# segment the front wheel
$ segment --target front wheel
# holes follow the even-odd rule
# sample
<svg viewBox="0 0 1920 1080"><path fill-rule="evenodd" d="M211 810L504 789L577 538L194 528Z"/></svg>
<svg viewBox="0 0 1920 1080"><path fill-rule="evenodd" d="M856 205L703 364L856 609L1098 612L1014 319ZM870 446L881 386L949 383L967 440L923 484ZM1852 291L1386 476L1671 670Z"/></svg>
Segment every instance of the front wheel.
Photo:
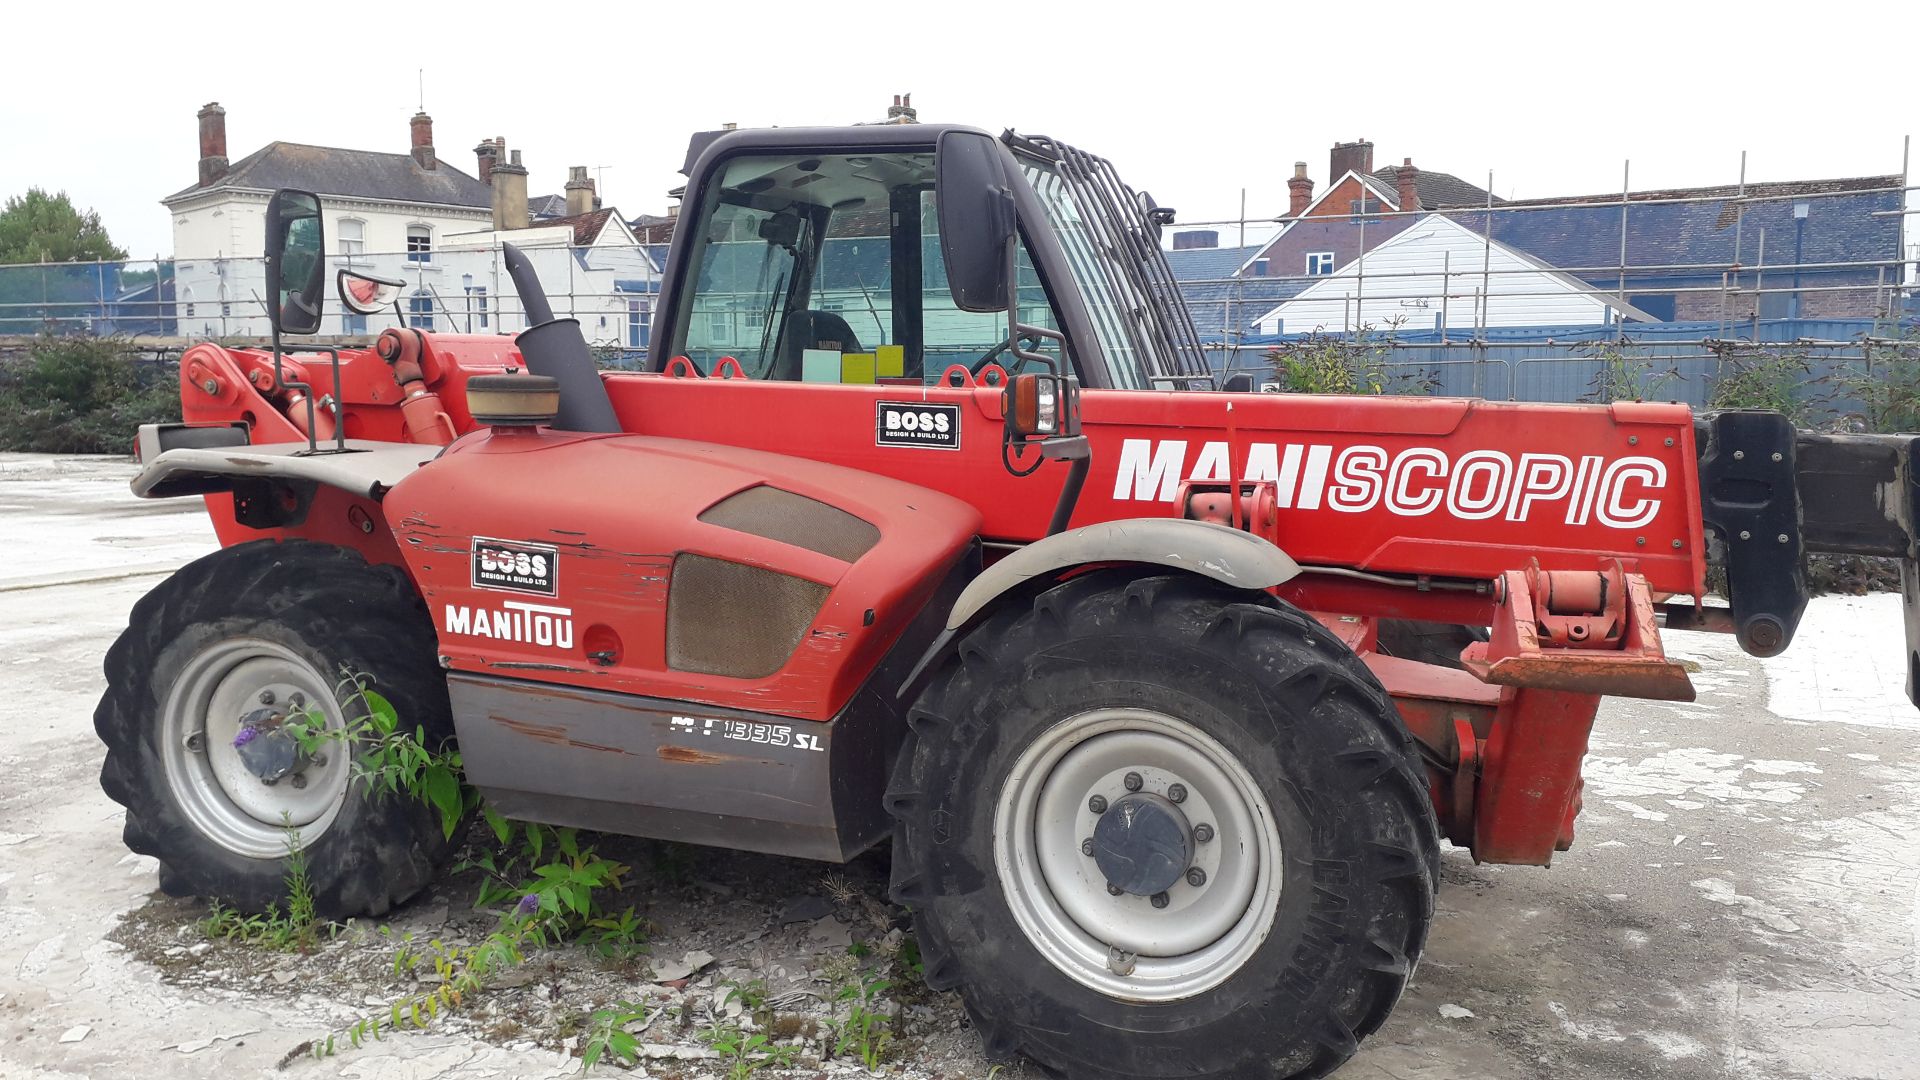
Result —
<svg viewBox="0 0 1920 1080"><path fill-rule="evenodd" d="M382 913L426 887L453 848L435 811L411 795L374 792L353 777L353 758L367 748L334 743L307 754L282 726L292 712L316 711L327 728L339 730L364 714L365 705L345 675L360 677L392 703L405 730L423 728L433 749L453 737L450 708L427 610L402 570L369 564L351 550L307 542L260 541L224 550L188 564L134 605L130 624L105 657L107 689L95 713L96 730L108 749L100 780L106 793L127 809L123 839L132 850L160 859L159 884L172 896L208 896L249 912L288 902L286 855L296 844L304 857L316 915L328 919Z"/></svg>
<svg viewBox="0 0 1920 1080"><path fill-rule="evenodd" d="M1425 942L1438 866L1437 832L1416 756L1388 698L1354 655L1310 618L1275 601L1186 576L1129 577L1119 571L1082 575L996 614L962 641L957 658L917 705L888 802L896 818L894 898L912 908L930 985L960 988L991 1053L1019 1052L1068 1077L1294 1077L1330 1072L1383 1022L1408 981Z"/></svg>

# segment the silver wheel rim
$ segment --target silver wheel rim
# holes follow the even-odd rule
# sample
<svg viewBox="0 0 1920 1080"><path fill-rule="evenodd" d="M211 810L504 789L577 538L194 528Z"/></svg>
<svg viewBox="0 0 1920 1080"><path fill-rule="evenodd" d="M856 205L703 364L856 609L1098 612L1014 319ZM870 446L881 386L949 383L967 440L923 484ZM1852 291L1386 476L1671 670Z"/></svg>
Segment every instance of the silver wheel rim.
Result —
<svg viewBox="0 0 1920 1080"><path fill-rule="evenodd" d="M1265 941L1277 911L1281 884L1281 843L1269 804L1248 770L1224 746L1192 724L1153 710L1102 708L1075 715L1046 730L1020 755L1003 786L994 817L994 858L1004 895L1021 930L1050 963L1073 980L1114 998L1132 1001L1171 1001L1206 992L1232 976ZM1205 874L1202 886L1180 881L1166 891L1167 907L1155 909L1147 896L1111 895L1095 860L1081 849L1100 817L1089 806L1095 794L1111 802L1128 794L1126 774L1139 774L1145 793L1165 796L1176 783L1186 790L1179 807L1193 825L1210 825L1213 838L1193 844L1191 866Z"/></svg>
<svg viewBox="0 0 1920 1080"><path fill-rule="evenodd" d="M276 859L287 854L290 825L302 846L310 846L335 820L348 792L351 753L339 746L299 772L300 785L288 776L269 786L247 769L233 743L245 714L260 707L262 693L271 693L276 702L286 702L296 692L321 712L329 729L343 728L340 710L330 684L312 665L283 645L261 639L233 638L209 646L190 658L163 702L160 730L162 764L169 788L187 818L200 833L230 851L249 858Z"/></svg>

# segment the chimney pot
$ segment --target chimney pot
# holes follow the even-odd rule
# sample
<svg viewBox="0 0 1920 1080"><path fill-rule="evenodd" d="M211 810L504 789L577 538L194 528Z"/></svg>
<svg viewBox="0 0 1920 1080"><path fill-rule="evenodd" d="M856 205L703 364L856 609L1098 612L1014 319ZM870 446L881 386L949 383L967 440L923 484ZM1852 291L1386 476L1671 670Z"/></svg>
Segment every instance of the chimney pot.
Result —
<svg viewBox="0 0 1920 1080"><path fill-rule="evenodd" d="M525 228L529 222L527 187L527 170L522 163L521 151L513 150L505 163L496 162L492 169L492 201L493 227L497 232ZM498 140L495 147L504 150L504 140Z"/></svg>
<svg viewBox="0 0 1920 1080"><path fill-rule="evenodd" d="M1365 176L1372 172L1373 144L1362 138L1352 142L1335 144L1330 153L1329 183L1335 182L1348 171Z"/></svg>
<svg viewBox="0 0 1920 1080"><path fill-rule="evenodd" d="M491 185L493 168L499 163L504 144L504 139L496 140L483 140L474 150L478 163L478 178L484 183Z"/></svg>
<svg viewBox="0 0 1920 1080"><path fill-rule="evenodd" d="M229 165L225 121L225 110L216 102L210 102L198 112L200 154L198 164L199 187L211 185L227 174Z"/></svg>
<svg viewBox="0 0 1920 1080"><path fill-rule="evenodd" d="M1297 218L1305 211L1312 201L1312 194L1314 183L1308 175L1306 161L1295 161L1293 177L1288 181L1290 202L1288 216Z"/></svg>
<svg viewBox="0 0 1920 1080"><path fill-rule="evenodd" d="M1412 164L1411 157L1404 159L1404 164L1395 170L1395 174L1400 210L1404 212L1421 210L1416 181L1419 170Z"/></svg>
<svg viewBox="0 0 1920 1080"><path fill-rule="evenodd" d="M410 120L411 143L411 154L416 163L424 170L436 170L437 162L433 142L432 121L429 115L422 111L415 114Z"/></svg>
<svg viewBox="0 0 1920 1080"><path fill-rule="evenodd" d="M593 181L588 177L588 166L571 166L569 170L569 178L564 187L566 206L566 215L572 217L588 213L594 209L595 193Z"/></svg>

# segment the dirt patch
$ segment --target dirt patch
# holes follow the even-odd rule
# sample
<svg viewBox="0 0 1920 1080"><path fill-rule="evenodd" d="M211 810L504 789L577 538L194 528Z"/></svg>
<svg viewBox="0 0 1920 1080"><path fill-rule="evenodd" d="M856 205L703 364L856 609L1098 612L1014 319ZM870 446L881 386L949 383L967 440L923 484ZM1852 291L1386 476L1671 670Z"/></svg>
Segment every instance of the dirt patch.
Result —
<svg viewBox="0 0 1920 1080"><path fill-rule="evenodd" d="M929 992L919 980L906 914L885 901L885 858L871 855L845 867L610 836L595 838L603 854L634 867L626 888L606 899L608 910L634 909L650 929L644 951L610 955L575 944L534 952L432 1024L435 1032L461 1033L512 1049L579 1053L592 1012L625 1001L643 1006L645 1019L629 1026L649 1048L648 1073L658 1077L703 1075L728 1068L712 1047L716 1031L732 1025L791 1049L792 1067L760 1070L773 1075L862 1071L857 1055L835 1051L834 1025L849 1014L842 992L864 980L887 978L893 985L875 1004L891 1037L882 1068L895 1076L938 1078L986 1075L990 1067L956 997ZM499 911L473 909L477 878L455 874L387 918L353 921L321 937L310 952L285 951L207 936L208 904L156 895L127 916L108 937L173 984L309 1006L317 996L339 1016L386 1014L393 1001L430 989L436 977L428 966L404 973L394 963L400 941L469 945L482 940L499 925ZM289 1065L305 1057L289 1046Z"/></svg>

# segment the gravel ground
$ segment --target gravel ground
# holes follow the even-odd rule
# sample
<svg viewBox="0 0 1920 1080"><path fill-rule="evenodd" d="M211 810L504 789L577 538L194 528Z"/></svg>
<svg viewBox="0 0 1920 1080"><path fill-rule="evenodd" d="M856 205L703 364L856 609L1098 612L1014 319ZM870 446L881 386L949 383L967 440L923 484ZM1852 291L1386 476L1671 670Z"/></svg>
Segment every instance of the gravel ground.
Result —
<svg viewBox="0 0 1920 1080"><path fill-rule="evenodd" d="M208 940L199 927L205 907L158 896L152 862L120 846L120 810L99 792L91 710L100 689L99 660L135 600L169 568L213 546L196 502L138 503L126 495L127 464L0 454L0 543L16 557L0 570L0 1039L0 1076L528 1077L576 1073L583 1018L619 999L644 1004L652 1077L726 1076L702 1035L721 1025L754 1026L791 1045L796 1067L761 1075L859 1074L857 1062L822 1059L824 1023L847 1013L829 1000L863 974L898 977L880 1007L900 1028L881 1071L908 1078L988 1077L990 1068L954 999L915 988L902 915L884 902L885 859L874 855L844 867L606 837L602 850L633 868L622 899L650 924L646 953L608 958L580 948L539 953L429 1028L318 1063L297 1052L310 1039L431 984L393 970L395 937L470 943L495 926L495 913L473 910L474 880L454 875L384 923L351 926L305 955ZM1579 842L1550 870L1475 866L1458 850L1446 853L1439 919L1417 981L1397 1013L1340 1077L1920 1077L1920 718L1900 693L1898 596L1816 600L1794 650L1762 665L1719 637L1671 634L1670 647L1700 664L1698 704L1609 701L1594 734ZM731 987L760 983L769 1006L749 1011L727 1001Z"/></svg>

